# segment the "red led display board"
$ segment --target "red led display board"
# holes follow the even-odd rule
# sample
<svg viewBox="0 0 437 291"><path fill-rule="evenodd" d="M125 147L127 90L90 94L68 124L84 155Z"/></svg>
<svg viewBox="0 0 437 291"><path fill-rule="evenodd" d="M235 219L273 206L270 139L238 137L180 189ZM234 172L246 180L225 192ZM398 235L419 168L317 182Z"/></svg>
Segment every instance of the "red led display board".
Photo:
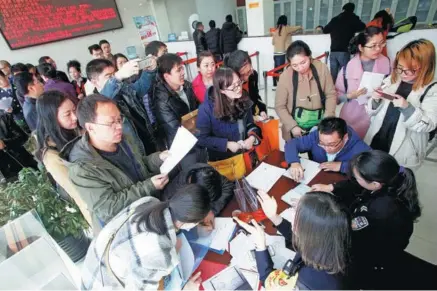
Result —
<svg viewBox="0 0 437 291"><path fill-rule="evenodd" d="M123 27L115 0L0 0L0 30L7 43L12 50L68 39Z"/></svg>

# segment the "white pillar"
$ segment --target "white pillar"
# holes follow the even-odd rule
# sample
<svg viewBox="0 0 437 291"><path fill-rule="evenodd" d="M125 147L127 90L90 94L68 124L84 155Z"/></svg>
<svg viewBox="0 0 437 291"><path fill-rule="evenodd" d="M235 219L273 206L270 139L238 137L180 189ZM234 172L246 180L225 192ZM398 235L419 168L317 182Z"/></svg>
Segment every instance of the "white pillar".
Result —
<svg viewBox="0 0 437 291"><path fill-rule="evenodd" d="M271 27L274 27L274 13L273 0L246 0L246 8L247 22L248 36L259 36L268 35Z"/></svg>

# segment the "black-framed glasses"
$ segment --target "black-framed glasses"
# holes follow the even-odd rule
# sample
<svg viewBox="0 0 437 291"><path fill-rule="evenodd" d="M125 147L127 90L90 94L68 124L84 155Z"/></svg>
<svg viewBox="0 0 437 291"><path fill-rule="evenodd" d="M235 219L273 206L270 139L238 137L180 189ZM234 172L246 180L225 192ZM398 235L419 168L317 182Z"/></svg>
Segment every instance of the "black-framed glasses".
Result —
<svg viewBox="0 0 437 291"><path fill-rule="evenodd" d="M395 69L396 73L400 75L404 73L407 76L414 76L420 68L414 70L408 69L406 69L406 70L399 67L398 67L396 68Z"/></svg>
<svg viewBox="0 0 437 291"><path fill-rule="evenodd" d="M335 148L339 146L343 140L343 137L339 142L333 145L326 145L319 143L318 146L324 148Z"/></svg>
<svg viewBox="0 0 437 291"><path fill-rule="evenodd" d="M372 50L377 50L375 49L381 48L381 49L387 46L385 45L388 43L384 42L383 43L377 44L370 46L363 46Z"/></svg>
<svg viewBox="0 0 437 291"><path fill-rule="evenodd" d="M92 125L93 124L109 127L113 129L116 129L117 125L123 125L124 121L125 121L125 117L124 116L120 116L122 117L118 119L111 123L103 124L105 123L94 123L93 121Z"/></svg>
<svg viewBox="0 0 437 291"><path fill-rule="evenodd" d="M243 82L240 80L239 82L235 84L233 88L226 88L225 91L232 91L236 93L238 93L242 87Z"/></svg>

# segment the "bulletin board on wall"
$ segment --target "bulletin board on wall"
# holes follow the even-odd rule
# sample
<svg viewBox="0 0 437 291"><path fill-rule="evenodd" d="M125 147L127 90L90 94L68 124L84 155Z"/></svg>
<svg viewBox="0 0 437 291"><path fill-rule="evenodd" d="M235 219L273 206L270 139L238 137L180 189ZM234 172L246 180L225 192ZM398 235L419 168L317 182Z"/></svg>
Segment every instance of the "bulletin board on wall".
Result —
<svg viewBox="0 0 437 291"><path fill-rule="evenodd" d="M0 31L11 50L19 49L83 36L105 31L122 28L123 26L115 0L8 0L0 0Z"/></svg>

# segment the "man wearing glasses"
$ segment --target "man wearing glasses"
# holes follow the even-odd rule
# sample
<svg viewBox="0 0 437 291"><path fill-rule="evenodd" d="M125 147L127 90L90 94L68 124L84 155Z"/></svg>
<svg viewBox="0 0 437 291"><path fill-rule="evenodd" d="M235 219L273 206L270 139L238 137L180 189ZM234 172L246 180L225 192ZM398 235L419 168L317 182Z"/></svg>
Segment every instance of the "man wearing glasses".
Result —
<svg viewBox="0 0 437 291"><path fill-rule="evenodd" d="M160 192L169 181L168 176L160 173L159 167L168 156L168 152L158 152L145 156L133 137L123 132L123 123L128 121L121 114L115 102L99 94L93 94L81 100L77 109L77 115L80 126L86 130L85 134L66 145L60 156L66 160L70 178L93 215L94 224L103 226L107 223L120 211L135 201L145 196L160 197Z"/></svg>
<svg viewBox="0 0 437 291"><path fill-rule="evenodd" d="M319 123L318 128L307 135L300 137L291 139L285 146L285 158L288 164L291 164L290 171L292 179L298 182L304 177L304 170L300 164L299 153L309 152L313 160L321 164L320 168L325 171L331 171L345 173L347 172L349 162L355 155L365 151L372 150L369 146L361 140L357 134L352 128L347 126L346 122L343 119L335 117L329 117L324 119Z"/></svg>

